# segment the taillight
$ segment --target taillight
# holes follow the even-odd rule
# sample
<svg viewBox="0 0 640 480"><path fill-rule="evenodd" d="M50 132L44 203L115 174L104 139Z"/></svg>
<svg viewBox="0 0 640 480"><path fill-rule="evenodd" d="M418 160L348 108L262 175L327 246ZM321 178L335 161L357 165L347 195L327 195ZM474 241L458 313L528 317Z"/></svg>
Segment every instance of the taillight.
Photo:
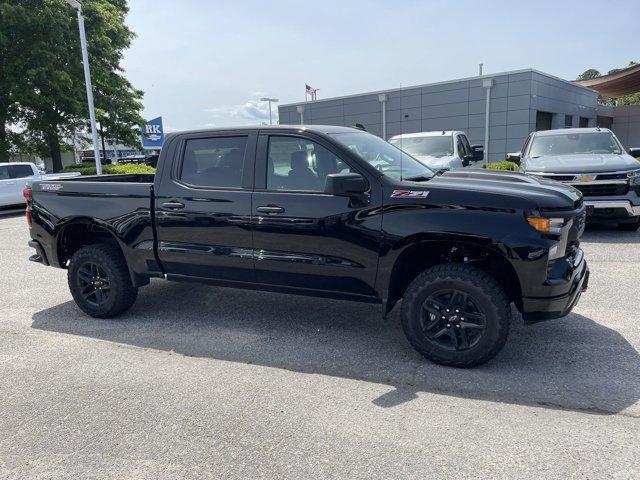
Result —
<svg viewBox="0 0 640 480"><path fill-rule="evenodd" d="M32 211L31 207L32 193L31 187L28 185L24 187L24 188L22 193L26 203L25 216L29 227L31 228L32 224Z"/></svg>

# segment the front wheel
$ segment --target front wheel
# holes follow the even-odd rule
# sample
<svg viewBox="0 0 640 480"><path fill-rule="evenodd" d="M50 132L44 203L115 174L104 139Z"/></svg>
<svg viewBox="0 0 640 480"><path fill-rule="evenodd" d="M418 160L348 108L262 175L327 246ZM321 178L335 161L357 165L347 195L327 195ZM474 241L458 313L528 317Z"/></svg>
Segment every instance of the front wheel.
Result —
<svg viewBox="0 0 640 480"><path fill-rule="evenodd" d="M494 278L486 273L469 265L457 264L443 264L425 270L411 283L404 295L402 309L402 323L404 331L409 341L416 350L429 360L443 365L466 368L479 365L491 359L503 348L508 335L511 318L510 303L504 291Z"/></svg>
<svg viewBox="0 0 640 480"><path fill-rule="evenodd" d="M89 315L98 318L112 318L131 308L137 297L137 288L133 287L125 259L117 247L104 244L85 246L79 250L71 257L68 270L68 284L73 297L79 308Z"/></svg>

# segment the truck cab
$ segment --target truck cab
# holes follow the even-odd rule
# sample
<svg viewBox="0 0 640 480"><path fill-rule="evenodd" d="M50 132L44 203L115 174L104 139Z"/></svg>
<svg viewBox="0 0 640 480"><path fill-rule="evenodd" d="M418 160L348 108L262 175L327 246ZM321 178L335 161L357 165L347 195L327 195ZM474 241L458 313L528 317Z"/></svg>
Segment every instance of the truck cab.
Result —
<svg viewBox="0 0 640 480"><path fill-rule="evenodd" d="M483 145L470 145L466 134L461 131L432 131L397 135L390 138L389 142L412 156L425 165L437 171L445 171L473 166L481 167L484 163Z"/></svg>

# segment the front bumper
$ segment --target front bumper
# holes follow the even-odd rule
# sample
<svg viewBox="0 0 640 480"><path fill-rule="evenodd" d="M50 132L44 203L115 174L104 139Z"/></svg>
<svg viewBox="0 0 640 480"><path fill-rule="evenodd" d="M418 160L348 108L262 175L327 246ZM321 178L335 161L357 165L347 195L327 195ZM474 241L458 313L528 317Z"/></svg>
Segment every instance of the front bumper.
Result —
<svg viewBox="0 0 640 480"><path fill-rule="evenodd" d="M565 280L562 286L558 285L557 281L547 286L549 296L523 297L522 314L525 322L530 323L558 318L565 316L569 313L578 302L582 293L587 290L590 273L587 264L580 250L579 261L572 265L565 275ZM566 292L556 295L559 287Z"/></svg>
<svg viewBox="0 0 640 480"><path fill-rule="evenodd" d="M609 220L616 220L640 217L640 205L633 205L630 200L614 200L596 199L592 197L590 198L585 198L584 202L587 212L588 219Z"/></svg>

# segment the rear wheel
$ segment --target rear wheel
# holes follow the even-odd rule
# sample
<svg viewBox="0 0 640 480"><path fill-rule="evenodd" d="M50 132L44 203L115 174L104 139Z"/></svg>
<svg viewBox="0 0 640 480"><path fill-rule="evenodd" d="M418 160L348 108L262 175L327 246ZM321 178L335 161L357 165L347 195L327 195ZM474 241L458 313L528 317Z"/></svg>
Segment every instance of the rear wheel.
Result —
<svg viewBox="0 0 640 480"><path fill-rule="evenodd" d="M618 228L621 230L626 231L637 231L640 227L640 217L633 222L627 223L622 223L618 224Z"/></svg>
<svg viewBox="0 0 640 480"><path fill-rule="evenodd" d="M99 318L112 318L129 309L135 301L137 296L137 288L133 286L125 260L118 248L110 245L102 244L88 246L80 249L71 258L68 270L68 284L73 297L77 305L88 315Z"/></svg>
<svg viewBox="0 0 640 480"><path fill-rule="evenodd" d="M403 328L408 339L414 348L429 360L444 365L458 367L471 367L482 364L495 356L505 344L508 334L511 318L510 303L503 290L493 277L480 270L468 265L456 264L444 264L427 269L412 282L404 295L402 320Z"/></svg>

